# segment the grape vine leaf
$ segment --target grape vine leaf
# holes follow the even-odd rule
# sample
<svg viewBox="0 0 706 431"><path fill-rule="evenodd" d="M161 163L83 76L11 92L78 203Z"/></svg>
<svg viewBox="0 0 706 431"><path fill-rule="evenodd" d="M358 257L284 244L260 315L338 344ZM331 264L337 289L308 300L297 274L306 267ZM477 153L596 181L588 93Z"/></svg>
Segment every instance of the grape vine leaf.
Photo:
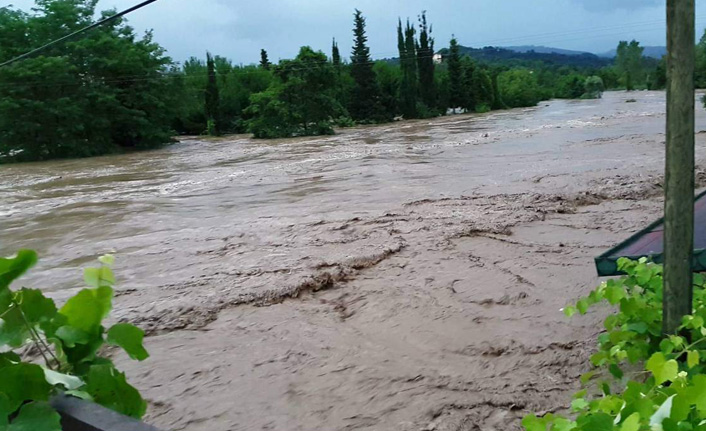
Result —
<svg viewBox="0 0 706 431"><path fill-rule="evenodd" d="M29 250L21 250L12 258L0 258L0 287L8 287L12 281L19 277L36 264L38 258L36 252Z"/></svg>
<svg viewBox="0 0 706 431"><path fill-rule="evenodd" d="M113 326L107 331L107 342L121 347L127 352L130 358L140 361L147 359L150 356L143 346L144 331L130 324L121 323Z"/></svg>
<svg viewBox="0 0 706 431"><path fill-rule="evenodd" d="M664 354L659 351L651 356L646 365L646 369L652 372L655 378L655 384L658 385L668 381L672 381L677 377L678 371L678 364L676 360L667 360Z"/></svg>
<svg viewBox="0 0 706 431"><path fill-rule="evenodd" d="M93 336L97 335L101 326L101 322L108 314L112 306L112 288L107 286L103 286L93 289L83 289L75 296L69 299L59 312L66 317L68 325L81 330Z"/></svg>
<svg viewBox="0 0 706 431"><path fill-rule="evenodd" d="M128 384L125 377L125 374L118 371L110 365L92 365L86 378L87 383L86 390L93 398L95 402L120 413L139 419L143 416L146 410L146 403L135 388Z"/></svg>
<svg viewBox="0 0 706 431"><path fill-rule="evenodd" d="M17 417L12 422L7 429L10 431L62 431L60 420L60 415L50 406L46 403L42 402L32 402L22 406Z"/></svg>
<svg viewBox="0 0 706 431"><path fill-rule="evenodd" d="M47 382L42 368L38 365L26 363L20 363L4 367L2 370L2 379L0 379L0 393L4 393L8 397L10 405L11 411L15 411L24 402L29 400L40 401L47 401L51 387Z"/></svg>

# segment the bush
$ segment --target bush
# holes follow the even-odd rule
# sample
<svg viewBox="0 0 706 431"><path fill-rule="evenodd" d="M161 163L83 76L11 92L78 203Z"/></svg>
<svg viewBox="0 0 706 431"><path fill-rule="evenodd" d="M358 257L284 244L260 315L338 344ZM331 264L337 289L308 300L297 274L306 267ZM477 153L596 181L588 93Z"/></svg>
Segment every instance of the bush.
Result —
<svg viewBox="0 0 706 431"><path fill-rule="evenodd" d="M25 288L10 291L10 284L38 262L36 252L22 249L14 258L0 258L0 376L0 430L61 431L60 417L47 402L54 395L62 393L93 401L125 415L141 418L145 412L146 404L136 389L128 384L123 373L116 369L110 359L97 355L102 346L108 344L122 347L132 359L143 360L149 356L142 344L144 332L130 324L118 323L107 329L101 324L112 308L114 276L110 268L114 257L107 255L100 258L101 266L97 268L86 268L83 279L89 287L80 291L59 308L39 290ZM30 345L43 357L44 365L23 361L17 351L23 351Z"/></svg>
<svg viewBox="0 0 706 431"><path fill-rule="evenodd" d="M628 275L620 279L609 280L574 305L564 309L565 315L585 314L591 306L603 302L619 307L618 313L608 316L604 322L605 332L598 337L599 350L589 358L595 369L580 378L586 388L575 395L571 405L575 420L552 414L539 417L532 415L526 416L522 422L527 431L631 431L650 430L679 431L683 430L706 431L706 289L702 275L694 275L694 303L692 315L684 316L678 335L662 336L662 300L663 290L662 267L642 259L638 262L622 258L618 263L619 269Z"/></svg>
<svg viewBox="0 0 706 431"><path fill-rule="evenodd" d="M584 86L585 93L582 96L583 99L594 99L601 98L604 90L604 84L602 79L598 76L589 76L585 81Z"/></svg>
<svg viewBox="0 0 706 431"><path fill-rule="evenodd" d="M501 73L498 77L498 87L501 100L509 107L524 107L535 106L541 99L539 86L533 72L525 69L514 69Z"/></svg>

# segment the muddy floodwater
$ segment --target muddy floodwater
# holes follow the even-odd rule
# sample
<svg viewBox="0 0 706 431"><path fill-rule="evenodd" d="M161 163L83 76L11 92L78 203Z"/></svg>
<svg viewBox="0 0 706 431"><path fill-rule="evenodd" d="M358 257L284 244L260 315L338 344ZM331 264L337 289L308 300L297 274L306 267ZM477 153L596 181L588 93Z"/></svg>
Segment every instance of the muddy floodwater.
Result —
<svg viewBox="0 0 706 431"><path fill-rule="evenodd" d="M60 301L81 287L81 269L106 251L115 254L119 283L113 319L133 322L147 331L146 345L152 356L144 363L133 363L118 352L109 352L150 402L147 421L165 430L497 430L519 430L519 418L528 413L566 410L580 374L586 371L604 309L568 321L559 310L598 284L592 258L661 215L665 109L664 92L610 93L600 100L543 102L536 108L440 118L342 130L336 136L260 142L239 136L216 140L188 139L162 150L125 155L0 167L0 254L8 255L20 248L36 248L42 260L25 285L42 288ZM706 134L697 133L697 184L705 186ZM706 128L706 112L697 104L697 132Z"/></svg>

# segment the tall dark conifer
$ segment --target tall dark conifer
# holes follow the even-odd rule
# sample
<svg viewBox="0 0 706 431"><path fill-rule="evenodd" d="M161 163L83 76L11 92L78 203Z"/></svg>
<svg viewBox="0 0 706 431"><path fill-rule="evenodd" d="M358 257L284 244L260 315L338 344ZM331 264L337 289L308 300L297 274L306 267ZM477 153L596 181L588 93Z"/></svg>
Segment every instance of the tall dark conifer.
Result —
<svg viewBox="0 0 706 431"><path fill-rule="evenodd" d="M261 49L261 54L260 67L265 70L269 70L271 66L271 64L269 60L267 51L265 49Z"/></svg>
<svg viewBox="0 0 706 431"><path fill-rule="evenodd" d="M220 131L220 98L214 59L213 58L210 53L207 53L207 69L208 79L205 94L205 113L209 125L208 130L208 134L218 134Z"/></svg>
<svg viewBox="0 0 706 431"><path fill-rule="evenodd" d="M354 35L354 44L351 59L351 75L355 83L353 88L349 111L353 119L360 121L382 121L384 116L380 99L380 92L377 83L369 48L367 45L367 38L365 30L366 23L361 11L356 9L354 16L355 23L353 31Z"/></svg>
<svg viewBox="0 0 706 431"><path fill-rule="evenodd" d="M406 26L403 31L401 20L398 20L398 46L402 76L400 87L400 104L402 112L405 118L417 118L417 62L414 35L415 37L415 30L408 20Z"/></svg>
<svg viewBox="0 0 706 431"><path fill-rule="evenodd" d="M419 41L417 47L417 60L419 79L419 92L422 100L425 105L430 108L436 105L437 94L434 77L435 70L434 59L434 39L431 37L432 27L427 23L426 14L424 10L419 18Z"/></svg>
<svg viewBox="0 0 706 431"><path fill-rule="evenodd" d="M332 44L332 64L337 68L339 68L341 64L341 58L340 53L337 42L336 41L334 37Z"/></svg>
<svg viewBox="0 0 706 431"><path fill-rule="evenodd" d="M455 37L452 37L450 42L449 55L447 60L449 79L449 108L453 108L453 109L464 106L463 66L461 62L460 52L458 43Z"/></svg>

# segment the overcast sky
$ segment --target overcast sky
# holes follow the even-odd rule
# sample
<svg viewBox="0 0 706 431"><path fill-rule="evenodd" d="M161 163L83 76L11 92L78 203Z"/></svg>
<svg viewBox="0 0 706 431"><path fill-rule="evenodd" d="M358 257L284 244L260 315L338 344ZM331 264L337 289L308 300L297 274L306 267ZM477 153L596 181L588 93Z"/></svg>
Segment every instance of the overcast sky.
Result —
<svg viewBox="0 0 706 431"><path fill-rule="evenodd" d="M330 54L331 38L336 37L343 54L349 55L352 36L352 13L357 6L367 18L369 42L374 59L396 56L396 25L398 17L414 19L426 8L428 20L433 24L437 50L445 46L453 33L462 45L473 46L541 45L594 52L604 52L614 48L619 40L636 38L644 45L665 45L665 1L655 0L329 0L161 0L129 15L129 22L139 31L154 28L155 39L164 46L175 60L181 61L193 55L204 57L206 51L231 58L235 63L258 62L260 48L266 48L272 61L295 56L300 46L309 45ZM137 4L140 0L100 0L99 9L116 8L120 10ZM697 3L697 31L700 35L706 22L706 9ZM0 4L10 3L19 8L27 10L33 5L33 0L0 0Z"/></svg>

